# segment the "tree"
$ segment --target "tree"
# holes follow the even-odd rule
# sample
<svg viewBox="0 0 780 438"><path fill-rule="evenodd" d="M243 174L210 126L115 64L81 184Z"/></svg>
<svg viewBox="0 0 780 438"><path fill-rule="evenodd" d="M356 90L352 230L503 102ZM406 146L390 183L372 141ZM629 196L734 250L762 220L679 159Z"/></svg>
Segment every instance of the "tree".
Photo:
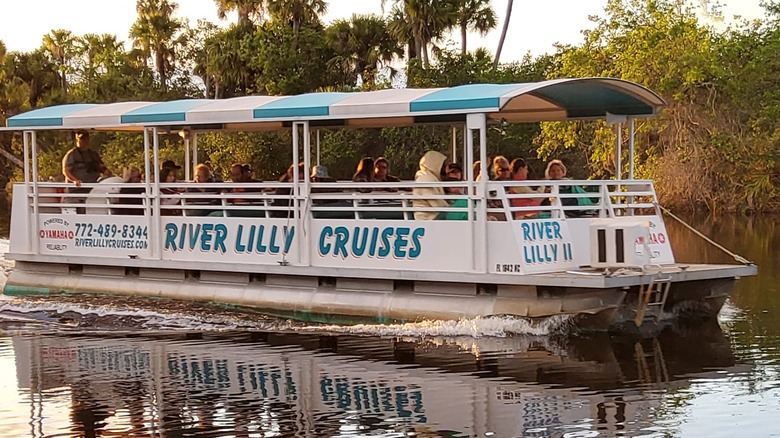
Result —
<svg viewBox="0 0 780 438"><path fill-rule="evenodd" d="M266 23L251 36L242 42L242 52L245 53L248 67L257 74L254 79L254 90L263 94L278 95L288 95L306 93L334 84L328 73L326 60L331 58L322 30L303 25L298 36L294 35L291 27L285 23L272 21ZM294 45L296 38L300 44Z"/></svg>
<svg viewBox="0 0 780 438"><path fill-rule="evenodd" d="M67 77L72 71L72 67L71 63L76 52L75 39L70 31L61 29L53 30L43 37L43 47L50 56L57 69L60 82L60 86L65 95L68 91L68 84Z"/></svg>
<svg viewBox="0 0 780 438"><path fill-rule="evenodd" d="M176 36L183 27L182 22L172 17L177 7L177 3L166 0L138 0L136 9L138 14L137 20L130 29L130 36L133 40L133 47L139 50L139 54L143 57L144 66L149 58L153 58L162 90L166 92L169 74L173 67L177 45L183 44L183 40L177 40Z"/></svg>
<svg viewBox="0 0 780 438"><path fill-rule="evenodd" d="M227 13L235 10L238 15L238 24L242 26L252 23L253 19L259 20L263 17L265 10L265 0L214 0L218 8L218 17L223 20L226 19Z"/></svg>
<svg viewBox="0 0 780 438"><path fill-rule="evenodd" d="M300 32L300 29L303 24L316 25L320 25L320 15L326 13L327 9L327 3L323 0L268 0L268 10L272 18L279 21L291 23L293 31L295 37L294 44L297 43L297 38Z"/></svg>
<svg viewBox="0 0 780 438"><path fill-rule="evenodd" d="M14 86L10 83L6 86L17 88L14 92L24 89L27 91L26 104L33 108L59 100L54 96L57 92L62 92L59 72L43 48L29 53L13 52L6 54L4 62L9 81L13 81Z"/></svg>
<svg viewBox="0 0 780 438"><path fill-rule="evenodd" d="M415 40L415 54L422 57L423 66L427 68L430 64L429 46L434 42L442 38L444 34L456 25L458 16L456 0L394 0L389 27L398 39L404 41ZM387 0L382 0L383 9Z"/></svg>
<svg viewBox="0 0 780 438"><path fill-rule="evenodd" d="M467 32L470 30L475 31L484 36L491 30L496 27L497 19L494 9L492 8L490 0L458 0L457 5L457 11L458 15L457 22L460 28L461 36L461 51L463 54L467 53Z"/></svg>
<svg viewBox="0 0 780 438"><path fill-rule="evenodd" d="M506 15L503 25L501 34L495 56L493 65L494 69L498 67L499 62L509 25L513 7L513 0L508 0L507 4Z"/></svg>
<svg viewBox="0 0 780 438"><path fill-rule="evenodd" d="M374 89L378 66L390 63L395 57L403 55L403 49L400 43L389 31L385 20L376 15L359 15L355 14L348 20L338 20L326 29L326 38L329 45L337 55L328 62L330 66L335 68L349 77L361 77L365 88Z"/></svg>
<svg viewBox="0 0 780 438"><path fill-rule="evenodd" d="M106 34L102 35L90 34L86 34L76 40L77 52L79 55L77 70L81 80L81 86L96 92L96 88L101 76L118 72L123 66L125 62L124 42L118 40L115 35ZM94 99L87 99L97 101L101 100L93 93Z"/></svg>

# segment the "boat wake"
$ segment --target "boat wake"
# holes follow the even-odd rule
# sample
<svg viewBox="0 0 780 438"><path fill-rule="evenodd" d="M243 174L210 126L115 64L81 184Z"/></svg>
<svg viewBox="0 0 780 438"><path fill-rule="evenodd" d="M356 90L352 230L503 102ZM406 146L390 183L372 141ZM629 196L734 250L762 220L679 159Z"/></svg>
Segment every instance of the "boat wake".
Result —
<svg viewBox="0 0 780 438"><path fill-rule="evenodd" d="M160 331L173 330L212 331L245 330L272 330L276 331L289 330L291 325L288 321L276 319L253 313L235 312L218 307L187 302L161 301L157 300L108 297L60 296L56 297L34 297L30 298L0 297L0 329L8 330L47 326L60 330L65 329L82 332L96 330L100 331L151 330Z"/></svg>
<svg viewBox="0 0 780 438"><path fill-rule="evenodd" d="M397 337L469 337L473 338L488 337L504 337L515 334L542 336L565 331L569 326L570 315L560 315L538 320L532 320L508 316L478 317L473 319L420 321L413 323L382 325L378 324L374 325L366 324L349 326L333 325L303 328L303 330L326 331L340 333L386 337L390 336Z"/></svg>
<svg viewBox="0 0 780 438"><path fill-rule="evenodd" d="M564 331L568 325L568 317L562 316L533 321L505 316L443 321L425 321L405 324L318 325L306 324L272 317L247 309L232 309L206 304L182 301L105 296L64 295L55 297L12 297L0 296L0 330L9 331L52 329L79 332L110 331L159 331L176 330L205 331L233 331L237 330L258 331L313 332L416 339L429 338L502 338L513 335L543 336Z"/></svg>

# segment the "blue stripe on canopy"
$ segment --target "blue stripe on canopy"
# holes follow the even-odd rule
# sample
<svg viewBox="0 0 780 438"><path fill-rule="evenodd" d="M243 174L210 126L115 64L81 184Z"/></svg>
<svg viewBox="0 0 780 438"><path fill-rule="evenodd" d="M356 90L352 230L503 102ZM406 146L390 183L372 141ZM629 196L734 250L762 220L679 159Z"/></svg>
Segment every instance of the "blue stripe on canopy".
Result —
<svg viewBox="0 0 780 438"><path fill-rule="evenodd" d="M616 89L606 81L583 81L573 80L569 82L561 83L538 89L533 93L566 109L569 118L579 118L604 117L607 112L614 114L627 115L649 115L654 113L654 108L649 104L623 90Z"/></svg>
<svg viewBox="0 0 780 438"><path fill-rule="evenodd" d="M352 95L352 93L328 92L323 93L312 93L289 97L278 100L254 109L253 113L254 119L284 118L289 117L329 116L329 106Z"/></svg>
<svg viewBox="0 0 780 438"><path fill-rule="evenodd" d="M410 107L411 112L426 112L477 109L499 108L501 96L517 88L523 84L471 84L446 89L435 92L417 99L411 102Z"/></svg>
<svg viewBox="0 0 780 438"><path fill-rule="evenodd" d="M213 101L204 99L189 99L187 100L179 100L148 105L129 112L121 116L121 123L149 123L172 122L186 122L186 112L192 109Z"/></svg>
<svg viewBox="0 0 780 438"><path fill-rule="evenodd" d="M22 114L11 117L7 120L6 127L52 127L63 126L63 117L73 113L87 109L93 108L99 106L96 104L68 104L33 110Z"/></svg>

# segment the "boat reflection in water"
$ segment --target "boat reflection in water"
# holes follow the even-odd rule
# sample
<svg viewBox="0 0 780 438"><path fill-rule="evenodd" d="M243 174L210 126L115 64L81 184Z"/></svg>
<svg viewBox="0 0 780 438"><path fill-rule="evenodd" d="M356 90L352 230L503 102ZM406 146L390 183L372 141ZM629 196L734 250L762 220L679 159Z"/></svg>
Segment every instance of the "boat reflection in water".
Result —
<svg viewBox="0 0 780 438"><path fill-rule="evenodd" d="M743 372L718 325L701 328L668 330L651 339L610 338L607 334L562 339L525 337L491 338L441 338L420 342L372 337L290 333L207 333L140 335L15 336L13 340L20 399L28 399L32 435L72 433L88 436L115 434L177 436L200 434L215 436L230 432L236 436L487 436L588 436L607 436L650 429L667 415L668 394L689 387L693 380ZM58 417L57 405L70 411ZM58 425L68 430L45 430Z"/></svg>

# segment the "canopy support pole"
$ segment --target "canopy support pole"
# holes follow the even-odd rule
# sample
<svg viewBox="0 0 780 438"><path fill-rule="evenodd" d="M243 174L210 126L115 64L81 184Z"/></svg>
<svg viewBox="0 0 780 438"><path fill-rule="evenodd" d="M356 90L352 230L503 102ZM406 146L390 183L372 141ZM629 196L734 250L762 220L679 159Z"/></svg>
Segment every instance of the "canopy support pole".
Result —
<svg viewBox="0 0 780 438"><path fill-rule="evenodd" d="M462 143L463 153L463 157L466 161L467 153L468 148L469 150L469 145L466 137L468 132L467 126L465 123L462 125L463 135ZM472 152L472 160L469 164L468 162L463 169L464 175L465 178L465 173L469 173L472 174L472 180L473 178L473 150Z"/></svg>
<svg viewBox="0 0 780 438"><path fill-rule="evenodd" d="M310 213L308 215L308 207L311 203L310 195L311 197L309 169L311 169L311 135L309 121L300 123L303 130L304 142L303 146L305 175L304 184L304 205L302 211L303 216L300 220L300 227L296 226L296 230L301 233L297 239L300 251L299 252L302 264L309 266L311 265L310 246L309 239L304 238L305 231L311 229ZM319 144L317 144L317 162L319 165ZM319 129L317 133L319 136Z"/></svg>
<svg viewBox="0 0 780 438"><path fill-rule="evenodd" d="M616 167L615 174L616 180L622 180L622 127L623 127L622 123L617 123L617 134L616 157Z"/></svg>
<svg viewBox="0 0 780 438"><path fill-rule="evenodd" d="M23 151L24 155L23 159L24 163L24 173L25 203L25 215L29 222L29 202L30 186L30 137L33 133L30 131L23 131ZM32 248L40 245L37 245L39 233L36 228L35 232L28 233L28 248L35 253L37 253L37 247L34 251ZM71 198L66 198L69 203Z"/></svg>
<svg viewBox="0 0 780 438"><path fill-rule="evenodd" d="M318 128L316 131L316 165L319 166L320 164L321 150L320 135L320 131Z"/></svg>
<svg viewBox="0 0 780 438"><path fill-rule="evenodd" d="M606 114L606 121L609 126L616 126L617 131L616 134L615 161L615 180L622 180L622 133L623 125L627 120L627 116L625 115L612 114L608 112Z"/></svg>
<svg viewBox="0 0 780 438"><path fill-rule="evenodd" d="M628 179L633 180L635 176L634 174L635 170L635 120L633 117L629 117L629 170Z"/></svg>
<svg viewBox="0 0 780 438"><path fill-rule="evenodd" d="M189 132L182 130L179 134L183 136L184 142L185 155L184 164L184 168L185 172L184 179L188 181L190 180L190 170L191 144Z"/></svg>
<svg viewBox="0 0 780 438"><path fill-rule="evenodd" d="M193 135L192 142L192 146L193 150L192 155L192 169L193 174L192 176L194 179L194 170L197 165L199 161L198 156L198 134L196 131Z"/></svg>
<svg viewBox="0 0 780 438"><path fill-rule="evenodd" d="M451 135L452 145L451 162L455 163L456 161L457 163L457 127L453 125Z"/></svg>
<svg viewBox="0 0 780 438"><path fill-rule="evenodd" d="M154 231L155 225L152 221L153 219L150 213L147 202L149 193L151 192L150 175L150 135L156 135L156 128L147 128L145 127L143 132L144 142L144 183L145 187L144 198L144 206L143 210L144 218L147 224L150 241L155 237ZM153 257L155 256L154 252L156 251L158 245L154 244L150 245L151 255Z"/></svg>
<svg viewBox="0 0 780 438"><path fill-rule="evenodd" d="M29 138L32 134L32 131L23 131L23 142L24 164L24 182L29 184L30 180L30 151Z"/></svg>
<svg viewBox="0 0 780 438"><path fill-rule="evenodd" d="M160 184L159 177L153 177L154 182L151 201L152 200L154 224L153 232L150 233L150 237L155 243L153 247L154 255L158 260L162 260L162 241L161 237L162 221L160 206ZM157 169L160 167L159 156L159 134L157 128L152 128L153 136L153 164L146 169ZM147 202L150 199L147 190L146 195ZM148 212L148 202L144 204ZM151 172L147 171L147 175ZM148 186L148 178L147 183Z"/></svg>
<svg viewBox="0 0 780 438"><path fill-rule="evenodd" d="M38 168L38 158L37 135L36 131L30 131L30 139L32 163L31 170L33 202L33 233L34 239L38 238L40 230L39 211ZM34 254L40 254L40 244L36 244L32 249Z"/></svg>
<svg viewBox="0 0 780 438"><path fill-rule="evenodd" d="M292 125L292 152L293 170L292 174L293 180L293 185L290 197L290 205L293 211L293 223L296 232L300 232L302 228L300 206L300 185L302 181L307 188L309 185L299 179L299 172L298 167L300 159L299 152L300 142L301 142L299 129L303 128L305 133L308 128L308 122L294 122ZM300 265L303 259L303 252L302 239L296 238L295 243L297 250L297 261ZM284 266L288 264L286 252L282 250L283 258L280 263ZM291 230L286 227L285 236L285 243L287 240L287 235ZM287 215L288 219L288 228L289 226L289 211ZM304 135L304 145L306 141L305 134ZM305 156L304 160L309 161ZM303 174L307 175L308 171Z"/></svg>
<svg viewBox="0 0 780 438"><path fill-rule="evenodd" d="M487 231L487 214L486 210L488 174L485 164L487 160L487 147L486 118L485 114L468 114L466 120L469 145L468 149L472 154L473 160L474 137L474 133L478 133L479 137L479 143L480 160L482 164L480 174L480 180L478 185L476 185L477 206L475 227L470 240L474 242L475 248L471 252L475 254L475 270L478 272L488 272L487 253L488 238ZM469 209L469 218L471 221L471 206ZM470 184L469 190L475 187Z"/></svg>

